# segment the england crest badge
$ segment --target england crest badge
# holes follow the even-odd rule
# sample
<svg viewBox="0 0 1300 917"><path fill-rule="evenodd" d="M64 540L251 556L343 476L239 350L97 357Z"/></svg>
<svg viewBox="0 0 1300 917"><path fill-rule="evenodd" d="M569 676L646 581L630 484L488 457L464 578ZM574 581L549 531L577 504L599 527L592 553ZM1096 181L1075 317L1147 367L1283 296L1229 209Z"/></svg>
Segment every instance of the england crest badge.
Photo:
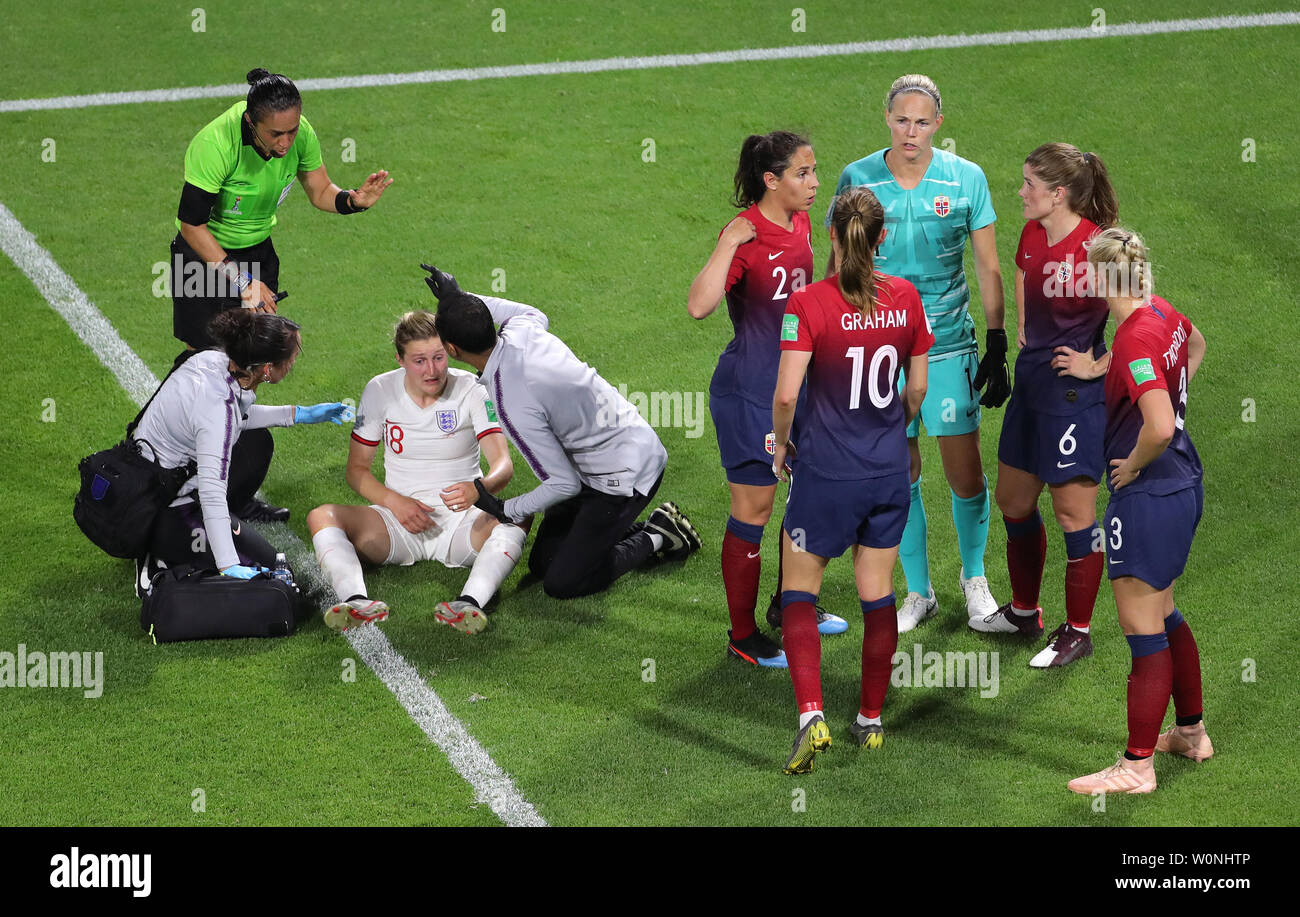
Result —
<svg viewBox="0 0 1300 917"><path fill-rule="evenodd" d="M448 434L453 433L457 426L457 414L456 410L440 410L436 412L436 418L439 429L443 432Z"/></svg>

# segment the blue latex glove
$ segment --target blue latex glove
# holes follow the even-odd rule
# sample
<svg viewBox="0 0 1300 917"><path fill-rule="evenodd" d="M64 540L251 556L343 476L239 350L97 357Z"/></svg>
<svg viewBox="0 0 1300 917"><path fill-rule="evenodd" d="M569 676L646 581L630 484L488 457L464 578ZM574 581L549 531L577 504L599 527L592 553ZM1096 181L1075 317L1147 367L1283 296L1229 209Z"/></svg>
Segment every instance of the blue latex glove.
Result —
<svg viewBox="0 0 1300 917"><path fill-rule="evenodd" d="M248 566L236 564L226 568L221 571L222 575L245 580L249 580L262 573L269 573L268 568Z"/></svg>
<svg viewBox="0 0 1300 917"><path fill-rule="evenodd" d="M296 407L296 424L310 424L328 421L339 424L356 419L354 409L344 403L321 403L316 405Z"/></svg>

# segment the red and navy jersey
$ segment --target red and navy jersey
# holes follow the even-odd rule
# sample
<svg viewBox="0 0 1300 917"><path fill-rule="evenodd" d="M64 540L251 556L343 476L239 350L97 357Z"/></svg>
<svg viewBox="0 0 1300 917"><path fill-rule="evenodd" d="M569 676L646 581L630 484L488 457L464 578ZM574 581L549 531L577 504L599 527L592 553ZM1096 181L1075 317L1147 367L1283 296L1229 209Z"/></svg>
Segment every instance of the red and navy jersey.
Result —
<svg viewBox="0 0 1300 917"><path fill-rule="evenodd" d="M1203 475L1200 459L1185 428L1188 392L1188 342L1192 323L1161 298L1152 296L1149 304L1141 306L1118 327L1113 341L1112 360L1105 379L1106 422L1105 455L1108 469L1111 460L1127 458L1135 446L1144 420L1137 402L1147 391L1160 390L1167 392L1175 417L1175 434L1164 452L1120 492L1141 491L1159 495L1172 493L1198 483Z"/></svg>
<svg viewBox="0 0 1300 917"><path fill-rule="evenodd" d="M813 277L813 257L808 213L796 212L793 216L793 229L788 231L767 219L755 204L740 214L756 226L756 237L738 248L731 263L725 285L728 310L734 329L734 336L721 355L711 382L710 393L714 396L737 394L764 408L771 408L779 364L781 323L790 294L806 286Z"/></svg>
<svg viewBox="0 0 1300 917"><path fill-rule="evenodd" d="M781 332L781 349L812 352L812 358L807 375L807 400L799 423L798 466L810 466L823 478L858 479L888 475L909 470L904 409L896 382L909 357L927 353L935 341L917 289L907 280L877 273L876 303L872 314L864 314L840 295L837 275L816 283L790 297Z"/></svg>
<svg viewBox="0 0 1300 917"><path fill-rule="evenodd" d="M1103 381L1062 376L1050 365L1057 346L1067 346L1079 352L1092 351L1095 359L1106 353L1104 330L1109 311L1104 300L1091 295L1091 275L1087 259L1087 246L1099 227L1083 218L1077 227L1056 245L1048 246L1045 228L1036 220L1029 221L1022 231L1016 255L1016 266L1024 273L1025 347L1020 350L1015 367L1015 385L1030 396L1029 404L1035 411L1066 416L1098 404L1103 400Z"/></svg>

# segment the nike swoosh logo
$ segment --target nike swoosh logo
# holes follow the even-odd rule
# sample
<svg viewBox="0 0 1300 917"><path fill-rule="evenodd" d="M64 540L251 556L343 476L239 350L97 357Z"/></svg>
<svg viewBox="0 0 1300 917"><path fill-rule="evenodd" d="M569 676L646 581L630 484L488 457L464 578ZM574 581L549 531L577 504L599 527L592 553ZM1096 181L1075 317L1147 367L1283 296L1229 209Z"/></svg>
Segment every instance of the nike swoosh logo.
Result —
<svg viewBox="0 0 1300 917"><path fill-rule="evenodd" d="M1031 258L1031 254L1027 253L1024 256L1025 259L1027 259Z"/></svg>
<svg viewBox="0 0 1300 917"><path fill-rule="evenodd" d="M1074 462L1063 464L1058 461L1057 464L1058 469L1063 469L1074 466L1078 462Z"/></svg>
<svg viewBox="0 0 1300 917"><path fill-rule="evenodd" d="M769 261L773 260L783 254L784 250L771 254L767 256Z"/></svg>
<svg viewBox="0 0 1300 917"><path fill-rule="evenodd" d="M1125 562L1121 560L1109 559L1110 564L1121 564Z"/></svg>
<svg viewBox="0 0 1300 917"><path fill-rule="evenodd" d="M753 553L747 553L747 557L751 559L759 557L761 552L757 552Z"/></svg>
<svg viewBox="0 0 1300 917"><path fill-rule="evenodd" d="M978 410L978 406L974 407L976 408L966 409L966 417L973 417Z"/></svg>
<svg viewBox="0 0 1300 917"><path fill-rule="evenodd" d="M232 530L232 535L239 535L242 528L242 521L240 525Z"/></svg>

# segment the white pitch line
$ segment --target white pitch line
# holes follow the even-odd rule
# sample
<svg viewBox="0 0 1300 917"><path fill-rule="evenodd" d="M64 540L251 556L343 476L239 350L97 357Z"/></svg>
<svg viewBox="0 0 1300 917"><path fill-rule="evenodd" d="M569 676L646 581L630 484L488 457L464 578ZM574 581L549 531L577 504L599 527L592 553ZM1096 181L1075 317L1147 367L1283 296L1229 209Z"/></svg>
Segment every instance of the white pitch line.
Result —
<svg viewBox="0 0 1300 917"><path fill-rule="evenodd" d="M686 54L606 58L592 60L335 77L295 79L295 83L303 92L416 84L683 67L714 64L859 55L1156 35L1205 31L1300 25L1300 12L1279 12L1262 14L1111 24L1095 30L1092 26L903 38L835 44L818 44ZM249 91L246 82L221 85L102 93L0 101L0 113L9 112L83 108L114 105L242 97Z"/></svg>
<svg viewBox="0 0 1300 917"><path fill-rule="evenodd" d="M395 650L376 626L365 626L345 632L355 652L386 686L424 733L445 753L450 763L474 789L478 802L488 804L506 826L544 827L548 824L522 795L507 775L419 675L417 670ZM142 405L158 387L160 381L122 338L88 297L6 206L0 203L0 248L33 283L44 298L116 378L136 405ZM334 595L312 552L286 525L277 527L276 541L289 543L295 554L295 568L329 595Z"/></svg>

